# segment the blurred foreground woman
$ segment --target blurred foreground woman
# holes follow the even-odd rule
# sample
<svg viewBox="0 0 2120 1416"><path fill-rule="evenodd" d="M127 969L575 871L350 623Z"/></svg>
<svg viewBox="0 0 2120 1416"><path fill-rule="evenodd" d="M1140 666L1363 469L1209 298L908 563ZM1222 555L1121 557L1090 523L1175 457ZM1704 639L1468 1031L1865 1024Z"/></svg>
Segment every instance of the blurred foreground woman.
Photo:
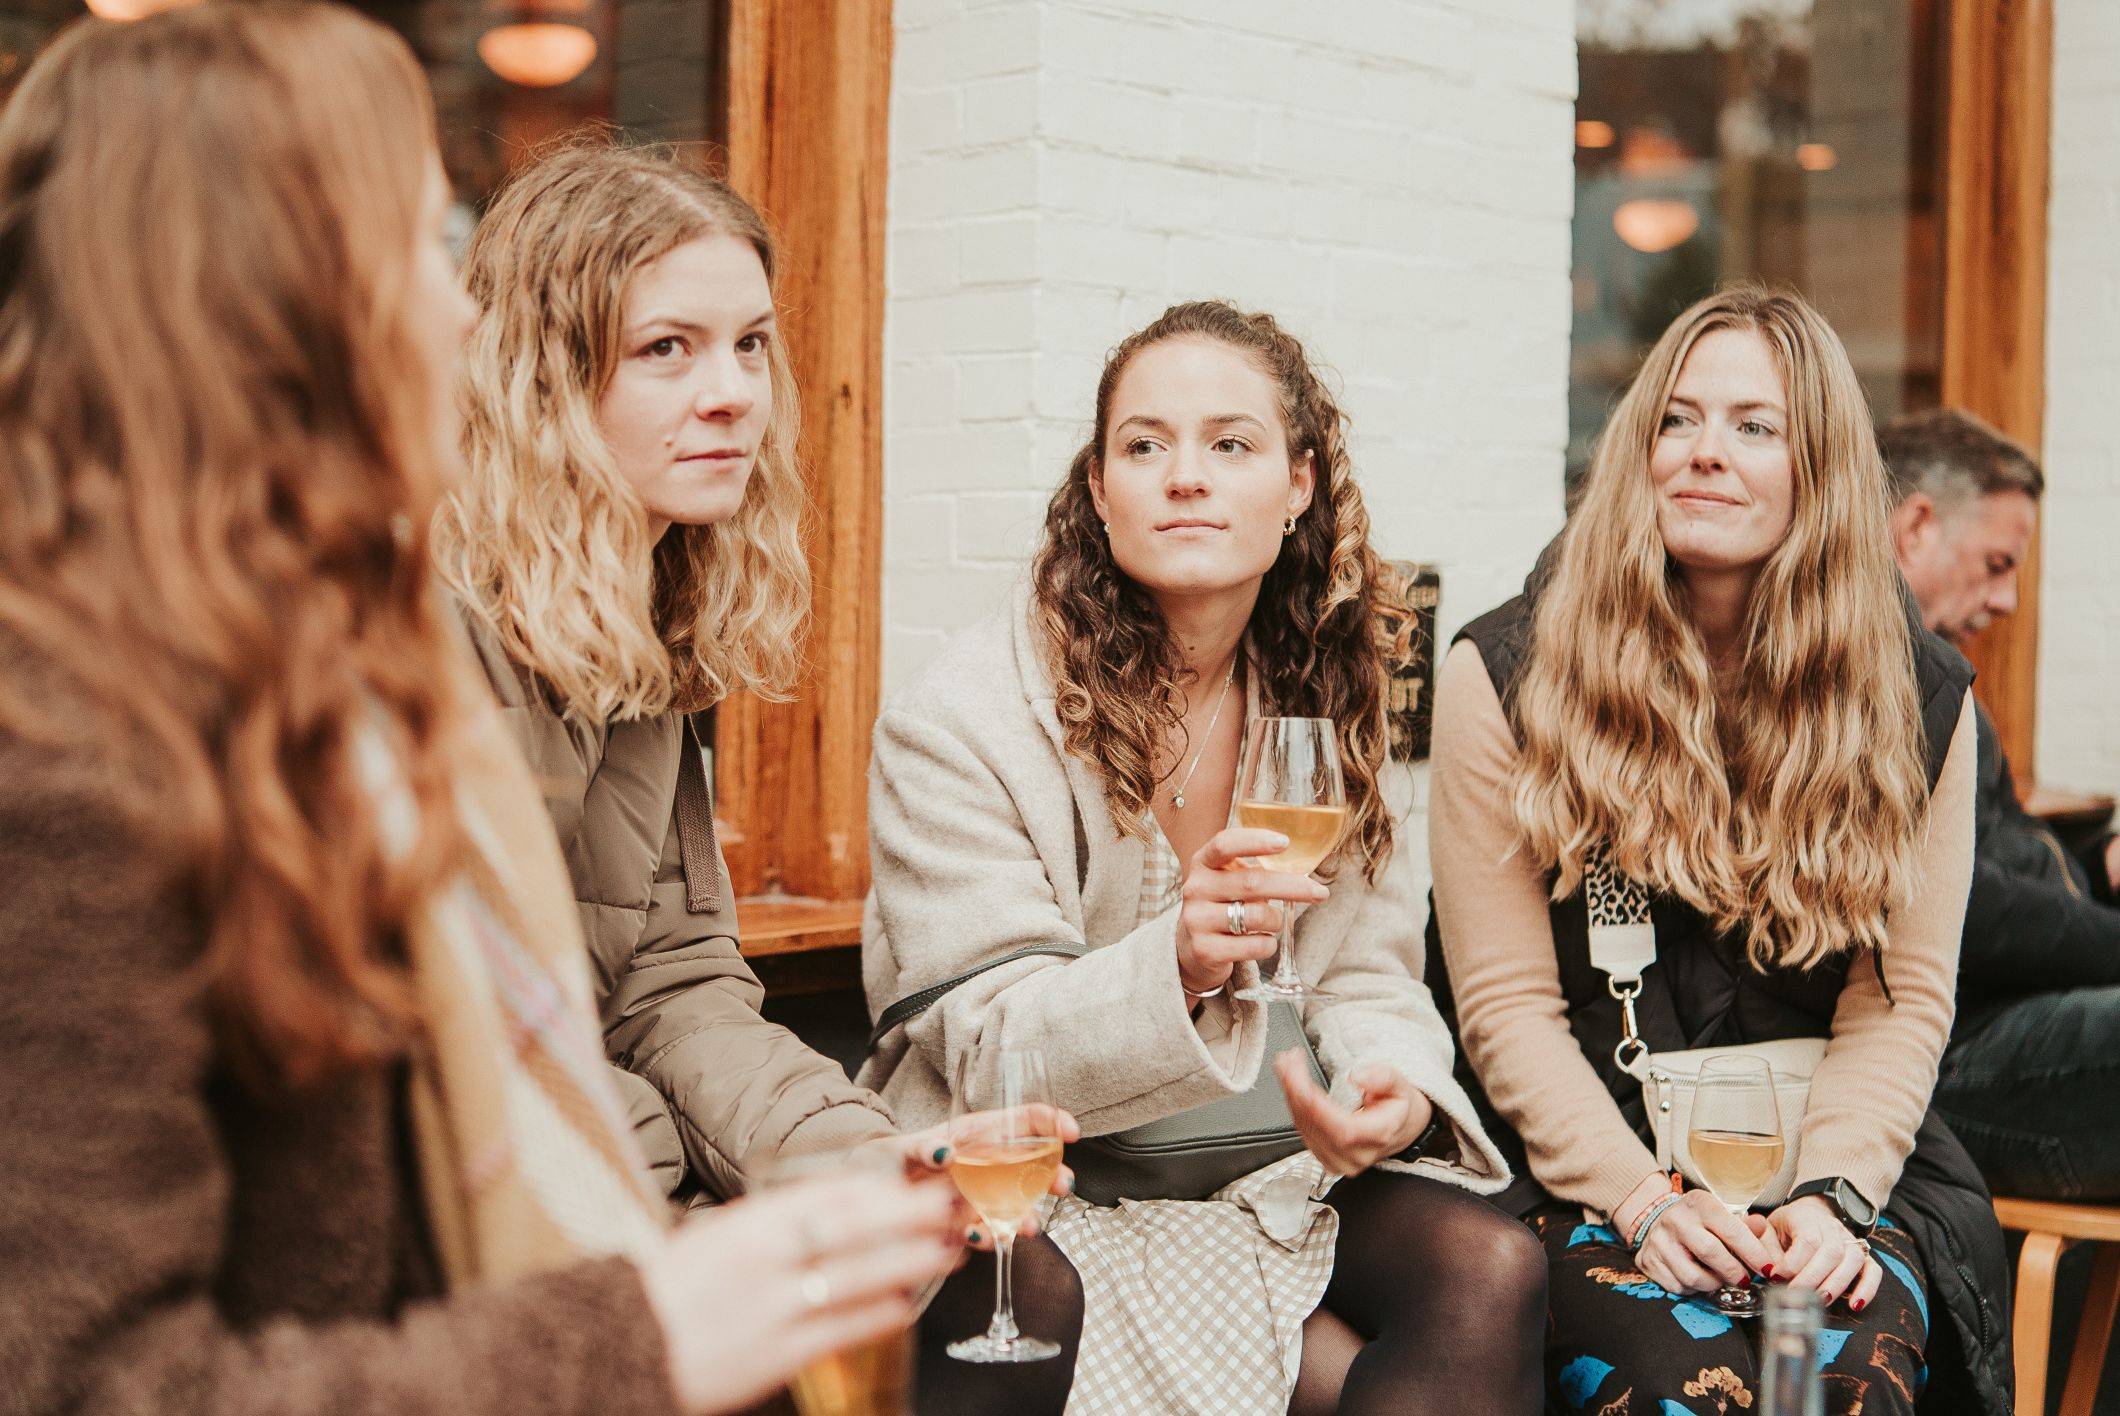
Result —
<svg viewBox="0 0 2120 1416"><path fill-rule="evenodd" d="M669 1231L608 1086L564 867L528 776L428 590L423 530L451 466L453 359L471 313L439 238L447 201L427 93L410 53L388 31L337 7L214 4L123 26L83 21L50 47L0 117L0 881L0 1334L0 1411L611 1413L732 1410L767 1395L803 1361L909 1320L908 1293L951 1263L949 1196L893 1179L800 1186Z"/></svg>

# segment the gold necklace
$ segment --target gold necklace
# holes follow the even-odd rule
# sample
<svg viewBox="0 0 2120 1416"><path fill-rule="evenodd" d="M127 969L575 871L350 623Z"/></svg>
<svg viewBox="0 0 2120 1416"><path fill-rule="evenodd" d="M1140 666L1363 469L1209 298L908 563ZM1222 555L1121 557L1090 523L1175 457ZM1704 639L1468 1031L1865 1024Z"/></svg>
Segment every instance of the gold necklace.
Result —
<svg viewBox="0 0 2120 1416"><path fill-rule="evenodd" d="M1235 662L1233 657L1223 688L1203 735L1201 743L1185 776L1173 793L1172 804L1175 809L1183 809L1185 805L1184 793L1197 771L1227 698L1233 685Z"/></svg>

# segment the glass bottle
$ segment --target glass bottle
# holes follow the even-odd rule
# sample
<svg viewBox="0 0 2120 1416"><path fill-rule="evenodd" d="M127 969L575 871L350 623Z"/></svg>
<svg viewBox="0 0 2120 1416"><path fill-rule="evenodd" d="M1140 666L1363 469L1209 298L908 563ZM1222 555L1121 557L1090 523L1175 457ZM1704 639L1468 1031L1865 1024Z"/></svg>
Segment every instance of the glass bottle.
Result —
<svg viewBox="0 0 2120 1416"><path fill-rule="evenodd" d="M1784 1284L1773 1286L1768 1293L1761 1353L1761 1416L1823 1416L1822 1380L1818 1360L1822 1306L1817 1292L1807 1289L1799 1290Z"/></svg>

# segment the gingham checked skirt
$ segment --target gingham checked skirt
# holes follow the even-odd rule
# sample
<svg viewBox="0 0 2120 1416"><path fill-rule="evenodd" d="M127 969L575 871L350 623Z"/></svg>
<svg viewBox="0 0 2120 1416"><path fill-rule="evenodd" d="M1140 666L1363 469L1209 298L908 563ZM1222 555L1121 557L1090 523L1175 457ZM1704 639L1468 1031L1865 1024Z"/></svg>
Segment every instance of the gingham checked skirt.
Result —
<svg viewBox="0 0 2120 1416"><path fill-rule="evenodd" d="M1331 1273L1339 1216L1321 1200L1331 1180L1307 1150L1234 1182L1205 1201L1122 1201L1117 1207L1099 1208L1072 1196L1056 1201L1045 1227L1080 1274L1085 1297L1082 1337L1066 1416L1247 1416L1285 1413L1300 1356L1301 1324L1320 1302Z"/></svg>
<svg viewBox="0 0 2120 1416"><path fill-rule="evenodd" d="M1102 1209L1071 1196L1054 1202L1045 1230L1077 1269L1085 1295L1083 1327L1067 1416L1280 1416L1285 1413L1300 1358L1301 1325L1321 1300L1332 1270L1338 1215L1321 1200L1334 1181L1306 1150L1232 1182L1205 1201L1127 1201ZM1149 920L1177 903L1183 871L1150 813L1139 918Z"/></svg>

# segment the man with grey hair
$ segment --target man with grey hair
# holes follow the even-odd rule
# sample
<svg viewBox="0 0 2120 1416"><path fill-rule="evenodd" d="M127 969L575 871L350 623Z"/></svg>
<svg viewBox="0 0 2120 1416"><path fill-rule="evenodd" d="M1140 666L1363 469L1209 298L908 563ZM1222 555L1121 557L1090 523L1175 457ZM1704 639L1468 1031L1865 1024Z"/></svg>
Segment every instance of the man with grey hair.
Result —
<svg viewBox="0 0 2120 1416"><path fill-rule="evenodd" d="M1962 942L1957 1017L1939 1076L1936 1105L1999 1192L2030 1198L2120 1199L2120 842L2108 833L2072 855L2045 825L2023 811L1992 720L1976 712L1978 767L1975 868ZM1945 410L1902 418L1879 433L1896 503L1890 522L1897 562L1929 628L1958 643L2017 607L2017 577L2035 527L2044 474L2029 454L1978 419L1958 410Z"/></svg>

